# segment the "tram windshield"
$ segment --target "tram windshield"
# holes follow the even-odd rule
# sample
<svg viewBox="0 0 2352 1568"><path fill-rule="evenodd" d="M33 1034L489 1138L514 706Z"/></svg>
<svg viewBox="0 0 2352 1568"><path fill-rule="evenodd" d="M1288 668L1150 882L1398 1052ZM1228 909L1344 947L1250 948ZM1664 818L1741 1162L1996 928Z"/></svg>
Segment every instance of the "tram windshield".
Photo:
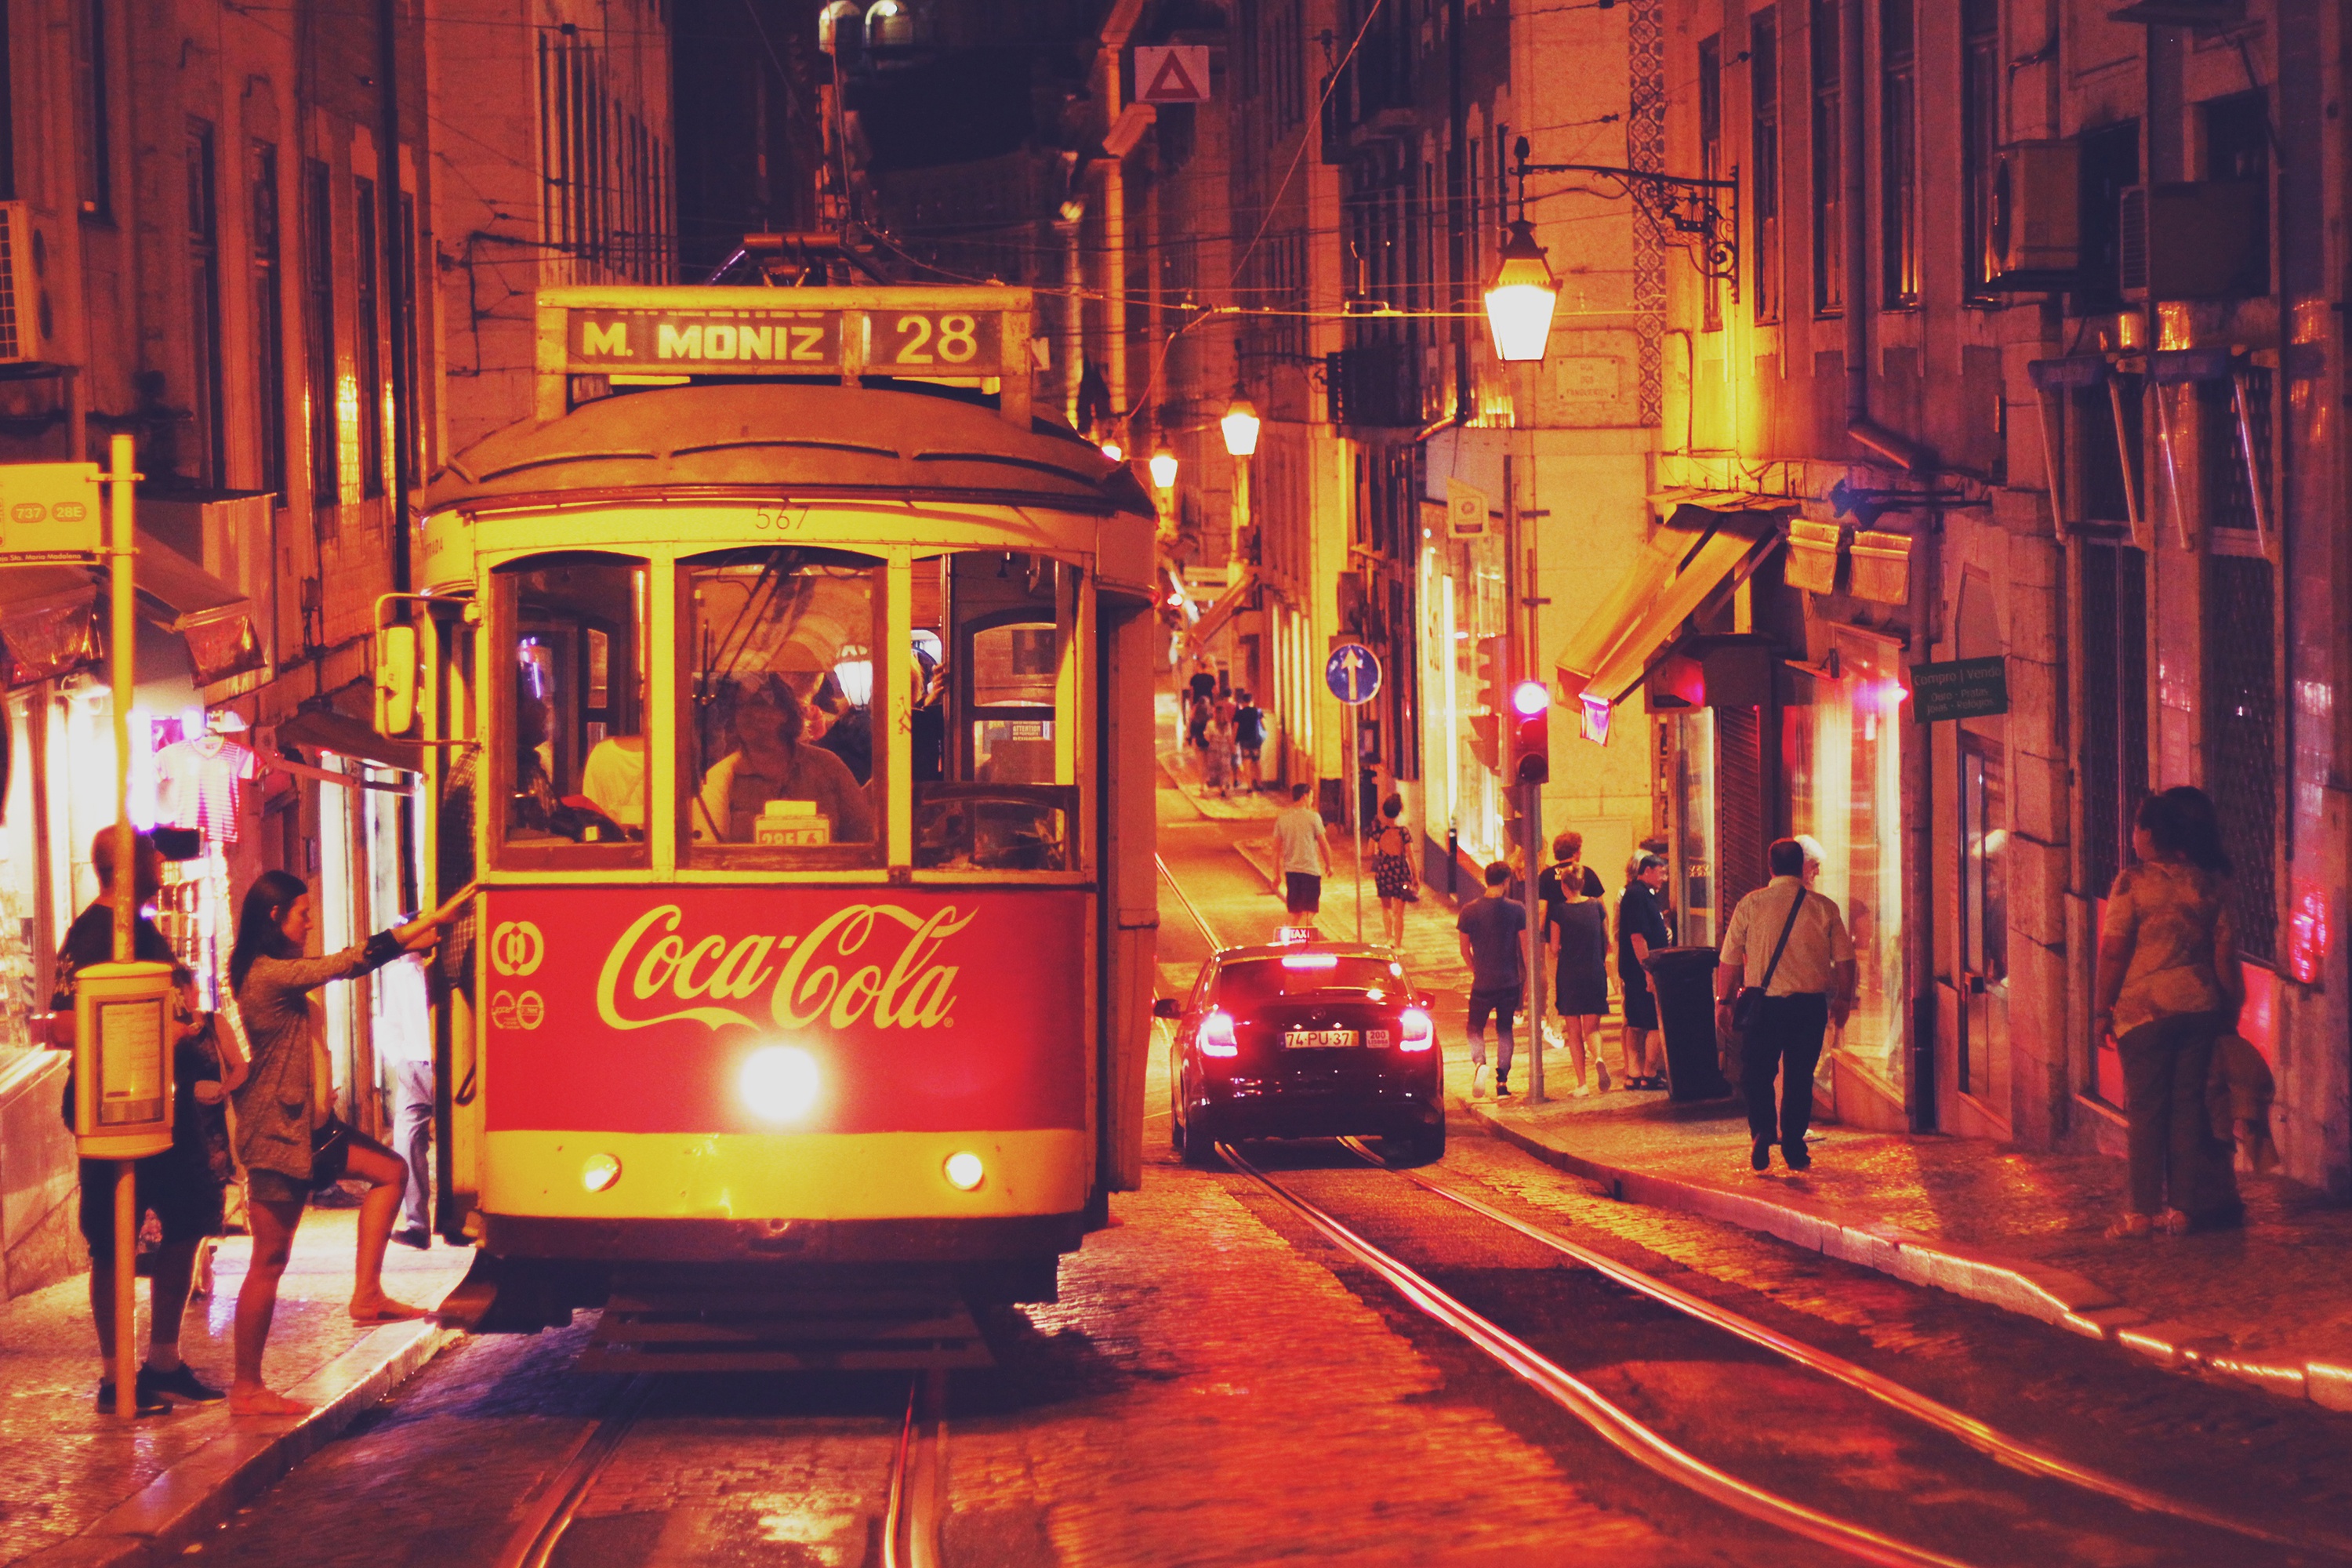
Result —
<svg viewBox="0 0 2352 1568"><path fill-rule="evenodd" d="M739 866L878 864L885 748L877 748L872 700L884 594L881 562L848 552L767 547L715 552L679 563L687 610L681 616L681 660L693 715L680 781L698 780L688 805L694 863Z"/></svg>
<svg viewBox="0 0 2352 1568"><path fill-rule="evenodd" d="M645 734L647 568L642 561L588 552L541 556L499 572L496 582L500 621L511 640L510 681L492 695L503 709L499 729L511 742L491 759L504 800L502 862L511 865L644 865L647 802Z"/></svg>

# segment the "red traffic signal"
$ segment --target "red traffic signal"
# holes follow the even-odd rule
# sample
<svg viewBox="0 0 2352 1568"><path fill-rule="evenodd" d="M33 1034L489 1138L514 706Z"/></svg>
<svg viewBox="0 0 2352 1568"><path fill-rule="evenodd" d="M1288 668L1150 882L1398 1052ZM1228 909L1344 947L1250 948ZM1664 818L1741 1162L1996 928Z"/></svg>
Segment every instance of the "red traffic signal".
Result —
<svg viewBox="0 0 2352 1568"><path fill-rule="evenodd" d="M1490 714L1499 715L1507 711L1507 695L1511 671L1511 639L1506 636L1489 636L1479 638L1477 644L1478 706Z"/></svg>
<svg viewBox="0 0 2352 1568"><path fill-rule="evenodd" d="M1513 688L1510 694L1510 737L1508 778L1517 784L1543 784L1549 782L1549 718L1552 692L1541 680L1527 679Z"/></svg>

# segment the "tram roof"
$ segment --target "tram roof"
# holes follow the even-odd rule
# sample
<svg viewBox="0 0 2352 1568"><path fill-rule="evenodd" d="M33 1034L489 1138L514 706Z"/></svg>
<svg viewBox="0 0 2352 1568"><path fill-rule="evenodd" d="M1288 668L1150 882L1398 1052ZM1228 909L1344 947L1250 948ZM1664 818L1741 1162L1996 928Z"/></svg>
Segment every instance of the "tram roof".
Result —
<svg viewBox="0 0 2352 1568"><path fill-rule="evenodd" d="M1042 418L1022 432L993 409L955 398L906 391L766 381L648 389L592 401L551 422L526 421L491 434L452 458L426 490L425 511L489 503L569 502L646 496L933 499L1043 507L1089 513L1155 515L1151 501L1129 468L1108 461L1096 447Z"/></svg>

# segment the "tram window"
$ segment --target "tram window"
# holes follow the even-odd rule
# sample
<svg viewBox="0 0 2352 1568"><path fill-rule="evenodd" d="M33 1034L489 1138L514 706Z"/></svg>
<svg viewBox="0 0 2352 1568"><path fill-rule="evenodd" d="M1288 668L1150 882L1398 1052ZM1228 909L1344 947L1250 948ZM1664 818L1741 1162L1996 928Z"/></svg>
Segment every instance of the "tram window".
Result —
<svg viewBox="0 0 2352 1568"><path fill-rule="evenodd" d="M915 865L918 868L1061 871L1077 868L1072 829L1078 818L1078 792L1063 703L1068 700L1065 667L1075 631L1076 570L1044 556L989 551L956 552L916 562L914 569L914 660L922 695L913 719Z"/></svg>
<svg viewBox="0 0 2352 1568"><path fill-rule="evenodd" d="M811 868L878 864L885 749L876 744L873 697L883 602L881 563L841 551L757 548L717 552L681 562L684 707L694 717L682 739L681 780L699 781L682 803L696 865Z"/></svg>
<svg viewBox="0 0 2352 1568"><path fill-rule="evenodd" d="M646 567L640 562L587 552L570 552L515 562L496 573L499 634L511 651L510 679L493 695L499 787L507 803L501 820L499 863L511 867L643 865L648 805L646 758Z"/></svg>

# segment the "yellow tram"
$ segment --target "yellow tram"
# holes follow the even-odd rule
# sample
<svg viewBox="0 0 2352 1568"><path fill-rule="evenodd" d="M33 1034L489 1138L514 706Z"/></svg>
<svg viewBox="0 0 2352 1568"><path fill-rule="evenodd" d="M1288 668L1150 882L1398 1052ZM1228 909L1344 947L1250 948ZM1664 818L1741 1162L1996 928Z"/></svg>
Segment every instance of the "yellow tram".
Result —
<svg viewBox="0 0 2352 1568"><path fill-rule="evenodd" d="M605 1302L607 1356L646 1366L870 1364L835 1342L843 1314L922 1320L943 1291L978 1303L1053 1299L1058 1261L1139 1178L1154 943L1151 692L1156 617L1152 507L1129 473L1028 408L1030 296L1017 289L556 289L540 294L537 417L478 442L435 480L423 507L419 595L386 602L379 638L379 720L425 741L433 763L424 852L441 897L478 881L469 923L447 945L437 1016L440 1233L482 1253L463 1300L482 1327L538 1327Z"/></svg>

